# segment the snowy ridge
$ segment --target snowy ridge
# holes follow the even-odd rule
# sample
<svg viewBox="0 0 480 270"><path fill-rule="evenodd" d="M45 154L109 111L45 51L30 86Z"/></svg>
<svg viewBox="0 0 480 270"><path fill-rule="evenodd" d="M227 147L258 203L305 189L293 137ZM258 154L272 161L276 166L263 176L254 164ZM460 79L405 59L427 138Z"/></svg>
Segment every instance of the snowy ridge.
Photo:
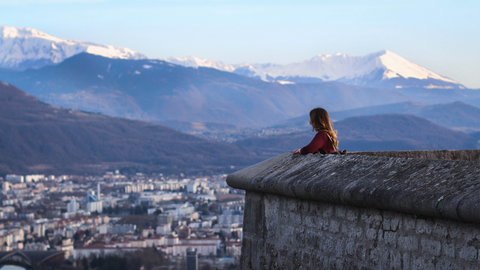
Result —
<svg viewBox="0 0 480 270"><path fill-rule="evenodd" d="M63 39L52 36L38 30L31 28L23 28L7 26L0 26L0 68L16 69L37 68L48 65L60 63L67 58L80 53L85 52L110 58L131 59L143 59L147 57L128 48L105 45L97 43Z"/></svg>
<svg viewBox="0 0 480 270"><path fill-rule="evenodd" d="M459 83L453 80L435 73L400 56L386 50L364 56L355 56L339 53L332 55L318 55L309 60L301 62L284 65L280 65L272 63L262 64L252 64L246 63L235 65L231 65L217 61L211 61L207 59L201 59L191 56L180 58L172 57L163 60L176 64L191 67L196 67L203 66L236 73L240 75L261 79L267 81L275 81L281 83L285 83L292 79L305 78L314 78L318 81L341 81L349 84L372 85L378 86L378 83L384 82L394 79L408 79L429 80L429 86L422 85L425 88L454 88L451 86L443 86L442 83L459 85ZM442 82L430 86L430 80ZM397 80L400 85L395 86L399 88L405 87Z"/></svg>
<svg viewBox="0 0 480 270"><path fill-rule="evenodd" d="M341 79L350 80L371 74L379 70L383 71L383 79L402 78L413 78L422 80L427 79L432 79L459 84L455 81L437 74L402 57L390 51L385 50L365 56L354 56L338 53L334 55L318 55L309 60L298 63L294 63L286 65L266 64L244 64L244 66L248 66L251 71L253 71L264 80L268 80L267 75L274 78L279 77L309 77L322 79L324 81L335 81Z"/></svg>
<svg viewBox="0 0 480 270"><path fill-rule="evenodd" d="M172 57L164 59L160 59L158 60L162 60L178 65L188 67L195 67L193 68L203 67L214 68L220 70L229 72L233 72L236 68L232 65L227 64L220 61L215 61L206 59L202 59L192 56L188 56L186 57Z"/></svg>

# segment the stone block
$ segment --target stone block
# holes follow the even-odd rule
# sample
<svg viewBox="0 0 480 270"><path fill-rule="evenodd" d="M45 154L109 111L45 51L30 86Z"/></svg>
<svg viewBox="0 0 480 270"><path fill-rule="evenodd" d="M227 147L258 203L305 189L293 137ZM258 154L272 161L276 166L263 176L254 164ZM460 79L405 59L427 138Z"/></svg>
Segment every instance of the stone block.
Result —
<svg viewBox="0 0 480 270"><path fill-rule="evenodd" d="M323 218L331 218L333 216L333 212L334 208L332 205L324 205L322 213Z"/></svg>
<svg viewBox="0 0 480 270"><path fill-rule="evenodd" d="M435 270L435 266L433 262L425 257L420 256L418 257L414 257L412 261L412 265L411 269L414 270Z"/></svg>
<svg viewBox="0 0 480 270"><path fill-rule="evenodd" d="M351 223L343 223L341 227L341 231L343 235L344 233L348 238L353 239L359 239L362 237L363 229L355 224Z"/></svg>
<svg viewBox="0 0 480 270"><path fill-rule="evenodd" d="M335 220L330 220L329 230L331 233L335 233L335 234L339 232L340 232L340 222Z"/></svg>
<svg viewBox="0 0 480 270"><path fill-rule="evenodd" d="M355 253L355 249L356 245L355 241L351 240L347 240L346 242L345 249L346 255L350 257L353 257Z"/></svg>
<svg viewBox="0 0 480 270"><path fill-rule="evenodd" d="M378 266L380 265L381 257L381 252L380 248L376 247L378 248L369 248L367 253L368 255L368 262L374 266Z"/></svg>
<svg viewBox="0 0 480 270"><path fill-rule="evenodd" d="M398 252L392 251L390 251L390 264L389 268L391 269L398 270L402 269L402 254Z"/></svg>
<svg viewBox="0 0 480 270"><path fill-rule="evenodd" d="M398 242L398 246L401 250L408 251L416 251L418 248L418 238L414 236L399 236L398 239L397 244Z"/></svg>
<svg viewBox="0 0 480 270"><path fill-rule="evenodd" d="M317 227L317 217L313 216L306 216L304 217L303 218L303 224L308 227Z"/></svg>
<svg viewBox="0 0 480 270"><path fill-rule="evenodd" d="M445 226L441 223L440 222L436 222L433 227L433 233L434 235L442 238L446 238L448 234L448 230L446 226Z"/></svg>
<svg viewBox="0 0 480 270"><path fill-rule="evenodd" d="M346 246L345 248L346 244L344 239L338 239L337 243L336 241L335 252L335 257L338 258L343 258L345 256L346 250L345 252Z"/></svg>
<svg viewBox="0 0 480 270"><path fill-rule="evenodd" d="M307 247L314 249L318 249L320 245L322 242L322 237L320 233L320 236L318 232L314 232L310 230L309 230L305 232L305 242Z"/></svg>
<svg viewBox="0 0 480 270"><path fill-rule="evenodd" d="M390 212L385 212L389 214L384 215L382 226L383 230L396 231L397 231L401 218L397 215L399 214L395 215L394 214Z"/></svg>
<svg viewBox="0 0 480 270"><path fill-rule="evenodd" d="M463 270L464 268L453 262L449 260L443 259L445 258L440 258L436 264L436 270L458 270L462 269Z"/></svg>
<svg viewBox="0 0 480 270"><path fill-rule="evenodd" d="M458 223L453 221L449 221L448 224L449 224L448 229L448 235L453 239L460 238L461 236L461 232L458 226Z"/></svg>
<svg viewBox="0 0 480 270"><path fill-rule="evenodd" d="M415 228L416 219L411 215L405 215L403 219L402 220L403 229L408 231L410 230L414 230Z"/></svg>
<svg viewBox="0 0 480 270"><path fill-rule="evenodd" d="M390 267L391 263L390 252L388 249L380 248L379 247L380 255L381 255L380 260L380 265L382 269L387 269Z"/></svg>
<svg viewBox="0 0 480 270"><path fill-rule="evenodd" d="M358 221L358 217L359 215L358 211L354 210L350 208L348 208L346 213L346 217L348 221L350 221L354 222Z"/></svg>
<svg viewBox="0 0 480 270"><path fill-rule="evenodd" d="M326 254L331 254L335 249L336 243L336 239L334 239L330 236L326 236L323 240L321 247L321 250Z"/></svg>
<svg viewBox="0 0 480 270"><path fill-rule="evenodd" d="M393 231L384 231L383 234L383 240L386 245L390 245L391 246L396 247L396 235L397 233Z"/></svg>
<svg viewBox="0 0 480 270"><path fill-rule="evenodd" d="M317 252L313 254L311 260L311 268L314 269L328 269L328 257L321 253Z"/></svg>
<svg viewBox="0 0 480 270"><path fill-rule="evenodd" d="M370 209L365 209L364 213L361 214L361 221L365 222L366 225L371 228L378 228L380 225L383 219L384 218L380 215L380 211L375 209L372 209L368 208Z"/></svg>
<svg viewBox="0 0 480 270"><path fill-rule="evenodd" d="M428 254L431 254L435 256L439 256L441 253L441 242L434 240L423 238L422 237L421 242L422 251Z"/></svg>
<svg viewBox="0 0 480 270"><path fill-rule="evenodd" d="M419 234L431 234L433 227L433 221L429 220L421 219L417 219L416 228L416 232Z"/></svg>
<svg viewBox="0 0 480 270"><path fill-rule="evenodd" d="M283 227L282 225L282 232L283 242L288 245L292 247L294 246L295 232L295 231L297 227L288 225L284 225Z"/></svg>
<svg viewBox="0 0 480 270"><path fill-rule="evenodd" d="M455 245L451 243L444 243L443 246L443 255L450 258L455 258Z"/></svg>
<svg viewBox="0 0 480 270"><path fill-rule="evenodd" d="M360 261L366 261L367 257L367 250L366 246L358 244L357 243L355 254L355 258Z"/></svg>
<svg viewBox="0 0 480 270"><path fill-rule="evenodd" d="M304 228L300 227L296 227L298 228L295 228L295 241L296 247L301 248L305 247L305 232Z"/></svg>
<svg viewBox="0 0 480 270"><path fill-rule="evenodd" d="M262 270L268 270L268 266L269 264L266 257L264 256L260 256L259 260L260 268Z"/></svg>
<svg viewBox="0 0 480 270"><path fill-rule="evenodd" d="M335 208L335 216L341 219L345 219L346 218L346 214L347 210L345 206L341 205L336 205Z"/></svg>
<svg viewBox="0 0 480 270"><path fill-rule="evenodd" d="M291 255L291 259L293 268L291 269L299 269L301 267L302 263L302 252L297 250L292 250Z"/></svg>
<svg viewBox="0 0 480 270"><path fill-rule="evenodd" d="M470 227L464 228L462 228L462 239L463 239L470 243L475 242L479 242L477 238L478 235L479 237L479 233L478 230L473 228L469 226ZM480 244L477 244L478 247L476 248L480 247Z"/></svg>
<svg viewBox="0 0 480 270"><path fill-rule="evenodd" d="M473 261L477 259L477 251L474 247L470 246L465 246L461 247L458 253L460 258L467 261Z"/></svg>
<svg viewBox="0 0 480 270"><path fill-rule="evenodd" d="M300 211L304 214L308 214L310 210L310 204L308 200L300 200L299 211Z"/></svg>
<svg viewBox="0 0 480 270"><path fill-rule="evenodd" d="M409 253L403 253L402 256L402 264L403 270L410 270L411 264L411 257Z"/></svg>
<svg viewBox="0 0 480 270"><path fill-rule="evenodd" d="M369 228L365 230L365 239L367 240L371 240L369 241L377 239L378 235L378 231L376 229L372 228Z"/></svg>
<svg viewBox="0 0 480 270"><path fill-rule="evenodd" d="M289 225L298 226L302 226L303 224L303 222L301 213L290 213L287 218L286 221Z"/></svg>
<svg viewBox="0 0 480 270"><path fill-rule="evenodd" d="M299 211L299 205L301 205L300 201L298 200L294 200L290 198L285 198L285 208L286 212L291 213L298 213Z"/></svg>
<svg viewBox="0 0 480 270"><path fill-rule="evenodd" d="M345 265L343 261L344 260L338 259L330 259L329 264L329 269L334 270L343 270L345 269Z"/></svg>

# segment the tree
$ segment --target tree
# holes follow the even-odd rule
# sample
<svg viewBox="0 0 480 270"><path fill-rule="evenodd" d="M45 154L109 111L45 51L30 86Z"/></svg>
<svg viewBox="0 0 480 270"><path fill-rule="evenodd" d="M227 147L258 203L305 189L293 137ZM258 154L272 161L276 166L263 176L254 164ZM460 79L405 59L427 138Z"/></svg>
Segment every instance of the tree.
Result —
<svg viewBox="0 0 480 270"><path fill-rule="evenodd" d="M80 236L78 232L74 232L76 233L73 235L74 242L76 242L80 240Z"/></svg>
<svg viewBox="0 0 480 270"><path fill-rule="evenodd" d="M86 257L83 257L82 260L83 270L90 270L90 268L88 260Z"/></svg>

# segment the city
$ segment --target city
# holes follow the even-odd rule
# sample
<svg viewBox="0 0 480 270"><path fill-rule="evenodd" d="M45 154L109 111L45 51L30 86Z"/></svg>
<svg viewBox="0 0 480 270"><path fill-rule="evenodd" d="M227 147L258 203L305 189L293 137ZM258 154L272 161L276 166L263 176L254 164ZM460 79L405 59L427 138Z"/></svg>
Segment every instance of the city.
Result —
<svg viewBox="0 0 480 270"><path fill-rule="evenodd" d="M0 214L1 222L0 240L3 244L0 251L30 250L43 251L52 250L63 251L65 258L64 264L75 267L96 256L117 255L153 248L158 256L163 256L165 265L157 265L158 269L186 269L187 248L194 248L190 252L194 257L199 269L236 269L241 251L241 246L244 202L244 191L229 188L225 182L226 175L217 175L187 178L184 174L167 176L162 174L147 175L140 173L133 175L121 175L118 170L101 176L49 175L7 175L2 181L2 206Z"/></svg>

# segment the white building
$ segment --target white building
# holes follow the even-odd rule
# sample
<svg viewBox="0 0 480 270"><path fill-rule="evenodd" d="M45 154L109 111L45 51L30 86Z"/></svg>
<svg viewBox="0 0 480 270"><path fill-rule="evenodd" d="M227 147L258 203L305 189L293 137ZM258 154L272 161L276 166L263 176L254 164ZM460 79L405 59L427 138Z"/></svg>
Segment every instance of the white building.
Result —
<svg viewBox="0 0 480 270"><path fill-rule="evenodd" d="M3 182L2 185L2 190L5 191L9 191L11 187L11 183L7 182Z"/></svg>
<svg viewBox="0 0 480 270"><path fill-rule="evenodd" d="M25 178L25 182L29 183L32 182L38 182L38 181L46 179L44 175L26 175Z"/></svg>
<svg viewBox="0 0 480 270"><path fill-rule="evenodd" d="M67 204L67 212L75 212L79 210L79 203L75 200L73 200Z"/></svg>
<svg viewBox="0 0 480 270"><path fill-rule="evenodd" d="M45 235L45 231L47 227L45 223L36 223L33 227L33 233L37 235L39 237L44 237Z"/></svg>
<svg viewBox="0 0 480 270"><path fill-rule="evenodd" d="M199 182L190 182L186 185L186 189L188 193L196 193L197 191L197 189L200 184Z"/></svg>
<svg viewBox="0 0 480 270"><path fill-rule="evenodd" d="M171 233L172 233L170 224L162 224L156 227L156 234L163 235L171 235Z"/></svg>
<svg viewBox="0 0 480 270"><path fill-rule="evenodd" d="M102 201L95 201L93 202L88 202L87 205L87 209L88 211L93 213L93 212L97 211L98 213L102 213L103 211L103 205Z"/></svg>
<svg viewBox="0 0 480 270"><path fill-rule="evenodd" d="M20 175L10 174L8 175L6 175L5 180L9 182L19 182L23 183L24 181L24 176Z"/></svg>
<svg viewBox="0 0 480 270"><path fill-rule="evenodd" d="M196 248L197 250L197 254L200 255L207 256L211 255L216 256L217 254L217 248L215 244L178 244L167 248L167 252L169 255L178 256L186 254L186 252L187 248L192 247Z"/></svg>
<svg viewBox="0 0 480 270"><path fill-rule="evenodd" d="M241 215L218 215L218 223L221 224L231 224L235 223L239 224L243 224L243 214Z"/></svg>

